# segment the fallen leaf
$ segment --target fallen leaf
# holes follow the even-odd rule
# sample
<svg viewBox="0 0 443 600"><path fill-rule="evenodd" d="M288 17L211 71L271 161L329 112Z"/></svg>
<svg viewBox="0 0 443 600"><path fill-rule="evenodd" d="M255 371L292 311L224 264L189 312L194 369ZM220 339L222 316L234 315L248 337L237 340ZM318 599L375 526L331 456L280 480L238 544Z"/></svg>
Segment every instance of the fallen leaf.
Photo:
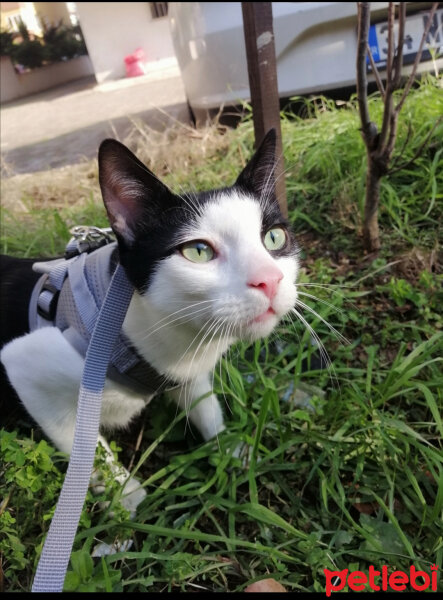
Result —
<svg viewBox="0 0 443 600"><path fill-rule="evenodd" d="M284 592L288 591L278 582L271 578L267 578L269 579L264 579L251 584L245 588L244 592L251 592L253 593L262 592L266 593L271 592L275 593Z"/></svg>
<svg viewBox="0 0 443 600"><path fill-rule="evenodd" d="M352 505L358 512L363 513L369 515L374 513L379 507L377 503L372 503L356 502Z"/></svg>

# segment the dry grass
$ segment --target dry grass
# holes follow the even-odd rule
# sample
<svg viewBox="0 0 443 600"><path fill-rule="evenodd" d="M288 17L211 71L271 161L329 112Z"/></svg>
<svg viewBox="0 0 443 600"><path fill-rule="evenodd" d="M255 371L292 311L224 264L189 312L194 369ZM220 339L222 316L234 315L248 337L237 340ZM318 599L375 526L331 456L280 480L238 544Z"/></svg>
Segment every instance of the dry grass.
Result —
<svg viewBox="0 0 443 600"><path fill-rule="evenodd" d="M94 194L99 194L97 170L97 162L95 159L77 164L40 172L13 175L8 177L3 177L1 181L1 187L2 207L15 213L27 213L29 209L29 201L32 201L33 208L50 208L59 209L71 205L80 204Z"/></svg>
<svg viewBox="0 0 443 600"><path fill-rule="evenodd" d="M2 253L26 257L54 256L62 253L69 235L69 230L75 225L85 225L108 226L99 186L97 158L68 166L29 174L12 174L1 181L2 209L1 231L2 237ZM160 132L134 120L130 134L120 141L127 145L145 164L175 192L179 194L185 190L198 191L232 184L251 153L253 143L252 124L246 123L236 130L229 129L216 122L198 130L177 122Z"/></svg>
<svg viewBox="0 0 443 600"><path fill-rule="evenodd" d="M216 123L198 130L178 122L161 133L143 124L134 120L132 130L129 135L120 141L126 145L158 176L162 178L178 191L183 186L189 185L189 181L182 180L184 176L202 170L208 162L220 153L226 153L232 144L232 131ZM9 166L2 165L6 174L1 181L1 195L3 208L18 215L28 213L30 209L62 209L68 207L80 207L86 202L95 201L101 204L101 198L98 180L98 167L96 158L76 164L39 172L15 175Z"/></svg>

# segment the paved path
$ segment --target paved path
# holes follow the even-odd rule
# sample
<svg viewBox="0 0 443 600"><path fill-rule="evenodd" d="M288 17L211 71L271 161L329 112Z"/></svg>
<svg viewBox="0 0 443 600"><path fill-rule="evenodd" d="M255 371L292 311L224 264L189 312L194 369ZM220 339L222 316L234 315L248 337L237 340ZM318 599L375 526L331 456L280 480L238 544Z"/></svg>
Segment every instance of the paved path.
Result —
<svg viewBox="0 0 443 600"><path fill-rule="evenodd" d="M1 145L3 174L34 172L75 163L85 158L92 158L96 156L99 143L106 137L115 137L116 133L122 140L133 126L131 119L142 120L156 129L162 129L174 119L184 122L190 122L184 89L177 67L169 67L140 77L119 80L97 85L93 77L82 79L29 97L4 104L1 110Z"/></svg>

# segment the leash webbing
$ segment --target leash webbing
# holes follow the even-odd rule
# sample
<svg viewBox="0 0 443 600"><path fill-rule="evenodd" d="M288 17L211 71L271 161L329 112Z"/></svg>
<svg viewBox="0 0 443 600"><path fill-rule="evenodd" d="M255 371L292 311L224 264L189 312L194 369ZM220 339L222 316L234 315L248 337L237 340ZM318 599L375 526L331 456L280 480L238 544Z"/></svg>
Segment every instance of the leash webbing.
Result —
<svg viewBox="0 0 443 600"><path fill-rule="evenodd" d="M127 279L123 268L119 264L115 271L98 317L87 351L79 395L74 440L70 459L64 482L38 565L31 592L62 592L66 572L74 540L92 472L99 427L102 395L109 361L114 346L121 329L134 289Z"/></svg>

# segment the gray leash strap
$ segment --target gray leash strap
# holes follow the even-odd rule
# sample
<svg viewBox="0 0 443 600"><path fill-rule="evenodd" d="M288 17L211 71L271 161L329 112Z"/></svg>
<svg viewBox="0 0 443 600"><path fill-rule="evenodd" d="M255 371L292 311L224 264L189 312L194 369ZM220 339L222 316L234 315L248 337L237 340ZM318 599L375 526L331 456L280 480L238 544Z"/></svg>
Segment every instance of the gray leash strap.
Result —
<svg viewBox="0 0 443 600"><path fill-rule="evenodd" d="M87 352L79 396L74 439L70 460L64 482L38 565L31 592L62 592L67 568L74 540L92 472L99 428L102 395L109 361L114 346L121 329L134 289L127 278L122 266L118 265L112 279L96 323Z"/></svg>

